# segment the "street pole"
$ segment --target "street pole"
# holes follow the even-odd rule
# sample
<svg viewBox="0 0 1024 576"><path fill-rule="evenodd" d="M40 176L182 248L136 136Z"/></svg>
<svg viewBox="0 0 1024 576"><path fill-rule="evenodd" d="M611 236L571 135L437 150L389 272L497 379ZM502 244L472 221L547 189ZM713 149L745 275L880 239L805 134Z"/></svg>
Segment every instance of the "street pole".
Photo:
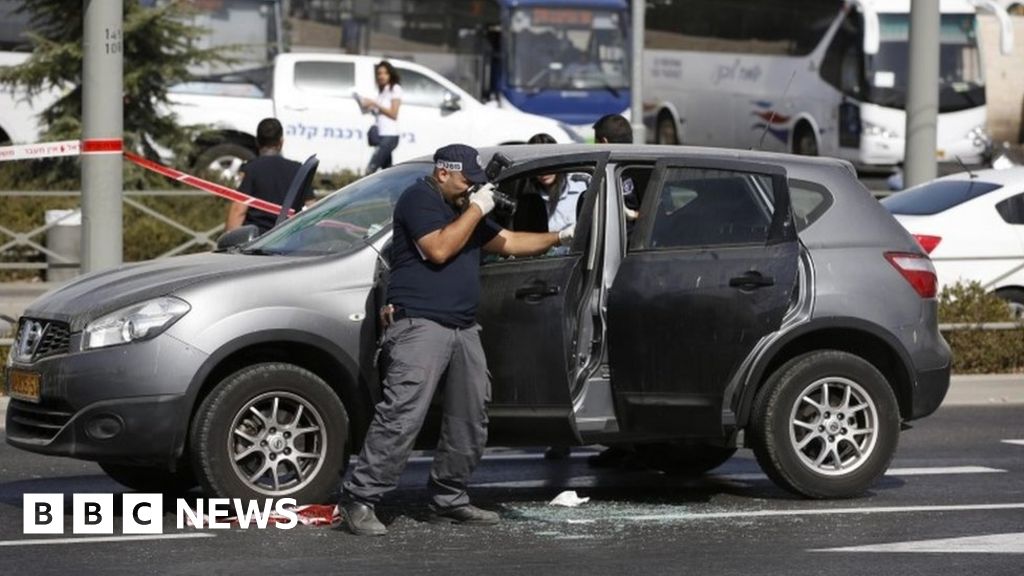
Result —
<svg viewBox="0 0 1024 576"><path fill-rule="evenodd" d="M122 195L123 81L122 34L123 0L83 0L84 12L81 172L82 204L82 268L85 273L117 266L122 262Z"/></svg>
<svg viewBox="0 0 1024 576"><path fill-rule="evenodd" d="M643 119L643 96L642 92L644 39L646 2L642 0L633 0L631 4L632 14L632 31L631 99L631 121L633 133L633 143L642 144L646 142L646 134Z"/></svg>
<svg viewBox="0 0 1024 576"><path fill-rule="evenodd" d="M909 81L906 111L906 122L904 188L908 188L934 179L937 175L936 152L936 135L938 100L939 64L939 41L940 19L939 2L935 0L912 0L909 33Z"/></svg>

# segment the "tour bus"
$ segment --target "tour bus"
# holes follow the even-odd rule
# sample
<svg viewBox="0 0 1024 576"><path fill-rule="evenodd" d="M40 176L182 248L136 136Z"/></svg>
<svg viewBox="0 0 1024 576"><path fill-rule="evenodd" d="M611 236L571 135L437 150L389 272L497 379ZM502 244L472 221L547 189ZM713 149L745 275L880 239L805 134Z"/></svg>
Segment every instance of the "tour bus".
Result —
<svg viewBox="0 0 1024 576"><path fill-rule="evenodd" d="M909 76L909 42L910 0L769 0L654 0L647 5L643 83L645 118L652 141L769 150L844 158L863 168L889 169L904 160L905 111ZM993 13L999 21L1001 52L1010 53L1013 43L1011 22L1003 6L991 0L940 0L939 93L936 154L939 161L980 163L987 150L985 87L978 41L977 11Z"/></svg>

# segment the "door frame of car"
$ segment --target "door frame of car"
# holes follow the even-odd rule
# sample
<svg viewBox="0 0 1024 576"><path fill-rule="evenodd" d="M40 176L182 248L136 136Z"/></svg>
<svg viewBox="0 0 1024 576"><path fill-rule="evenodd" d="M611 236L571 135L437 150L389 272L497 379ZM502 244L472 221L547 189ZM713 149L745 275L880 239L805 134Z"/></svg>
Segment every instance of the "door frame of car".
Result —
<svg viewBox="0 0 1024 576"><path fill-rule="evenodd" d="M554 155L513 165L505 170L498 183L548 168L571 169L585 167L593 171L577 223L577 233L570 254L562 256L511 259L483 265L481 271L482 292L478 318L483 329L482 338L492 376L492 401L489 407L491 442L497 444L548 444L554 442L576 443L580 440L573 417L573 383L578 372L582 349L590 349L590 343L580 340L580 334L601 333L588 327L592 321L590 302L601 273L604 227L603 205L605 168L611 153L595 149L587 152ZM530 291L546 292L530 296Z"/></svg>

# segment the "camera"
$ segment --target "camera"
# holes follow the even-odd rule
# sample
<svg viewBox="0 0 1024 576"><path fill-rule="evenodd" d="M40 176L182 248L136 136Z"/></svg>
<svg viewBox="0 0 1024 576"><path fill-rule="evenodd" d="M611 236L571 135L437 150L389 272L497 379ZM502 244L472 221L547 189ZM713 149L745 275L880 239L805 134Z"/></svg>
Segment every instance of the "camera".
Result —
<svg viewBox="0 0 1024 576"><path fill-rule="evenodd" d="M512 161L504 155L500 153L495 153L484 169L485 174L488 182L493 182L500 176L504 169L512 165ZM496 211L510 214L514 212L516 207L516 202L515 198L495 188L492 193L495 203L495 209ZM469 189L468 193L471 194L477 191L483 185L475 185Z"/></svg>

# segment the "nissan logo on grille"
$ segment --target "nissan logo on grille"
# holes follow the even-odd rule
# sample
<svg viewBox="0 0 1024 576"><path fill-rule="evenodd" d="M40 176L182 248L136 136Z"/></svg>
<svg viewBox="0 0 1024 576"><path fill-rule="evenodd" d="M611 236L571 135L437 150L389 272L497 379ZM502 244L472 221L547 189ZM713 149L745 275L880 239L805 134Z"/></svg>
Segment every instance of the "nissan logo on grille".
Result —
<svg viewBox="0 0 1024 576"><path fill-rule="evenodd" d="M37 350L49 325L33 320L26 320L22 325L18 333L14 348L15 348L15 360L22 362L26 362L31 361Z"/></svg>

